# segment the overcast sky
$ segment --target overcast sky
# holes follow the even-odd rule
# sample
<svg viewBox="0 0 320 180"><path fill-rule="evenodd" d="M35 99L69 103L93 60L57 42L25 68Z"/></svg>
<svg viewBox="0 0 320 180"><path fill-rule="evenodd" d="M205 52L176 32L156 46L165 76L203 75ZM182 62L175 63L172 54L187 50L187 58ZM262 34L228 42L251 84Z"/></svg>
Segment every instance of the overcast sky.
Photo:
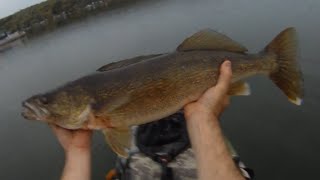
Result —
<svg viewBox="0 0 320 180"><path fill-rule="evenodd" d="M17 11L21 9L23 9L27 7L38 3L43 1L45 0L0 0L0 18L2 18L12 14Z"/></svg>

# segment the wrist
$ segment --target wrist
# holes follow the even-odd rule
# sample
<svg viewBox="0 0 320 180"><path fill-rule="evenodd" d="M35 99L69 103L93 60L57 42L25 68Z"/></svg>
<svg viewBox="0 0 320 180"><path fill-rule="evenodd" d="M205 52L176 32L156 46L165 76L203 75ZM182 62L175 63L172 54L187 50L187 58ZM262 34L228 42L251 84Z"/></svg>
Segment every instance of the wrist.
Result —
<svg viewBox="0 0 320 180"><path fill-rule="evenodd" d="M89 180L91 175L91 154L90 149L85 149L73 148L75 149L70 149L67 151L65 151L65 163L64 170L62 175L61 180L67 180L71 179L84 180Z"/></svg>
<svg viewBox="0 0 320 180"><path fill-rule="evenodd" d="M74 157L78 158L79 157L90 156L91 154L91 149L89 148L71 148L67 150L65 150L66 159L72 159Z"/></svg>
<svg viewBox="0 0 320 180"><path fill-rule="evenodd" d="M218 121L218 117L212 111L205 109L199 109L201 108L191 111L185 112L185 118L189 124L189 122L191 123L195 122L196 123L211 123L213 121Z"/></svg>

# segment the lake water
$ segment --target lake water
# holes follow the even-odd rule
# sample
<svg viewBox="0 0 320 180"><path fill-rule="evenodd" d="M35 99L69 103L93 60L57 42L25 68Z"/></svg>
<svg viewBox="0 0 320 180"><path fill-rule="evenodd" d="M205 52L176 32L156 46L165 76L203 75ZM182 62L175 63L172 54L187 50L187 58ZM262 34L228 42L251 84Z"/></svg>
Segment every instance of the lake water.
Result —
<svg viewBox="0 0 320 180"><path fill-rule="evenodd" d="M231 0L168 0L139 3L129 8L116 10L61 29L30 42L25 46L12 50L0 55L0 179L12 180L21 179L58 179L62 171L64 160L63 152L50 130L46 124L27 121L20 116L21 107L20 102L31 95L50 89L81 76L92 72L100 66L110 62L138 55L173 51L184 38L201 29L209 27L224 33L246 46L250 51L255 52L260 50L277 34L286 27L291 26L296 27L299 34L301 57L300 61L304 75L305 83L305 97L303 106L295 106L288 102L285 96L266 77L257 77L249 79L252 89L252 95L248 97L236 97L232 99L232 104L221 119L225 132L237 149L242 159L247 165L255 170L256 179L297 179L313 179L320 176L319 168L320 160L319 154L320 150L320 114L319 110L320 100L320 64L318 59L320 36L320 0L282 0L262 0L258 1L244 0L235 1ZM114 164L115 156L104 142L103 136L99 133L95 133L93 149L93 179L103 179L106 173Z"/></svg>

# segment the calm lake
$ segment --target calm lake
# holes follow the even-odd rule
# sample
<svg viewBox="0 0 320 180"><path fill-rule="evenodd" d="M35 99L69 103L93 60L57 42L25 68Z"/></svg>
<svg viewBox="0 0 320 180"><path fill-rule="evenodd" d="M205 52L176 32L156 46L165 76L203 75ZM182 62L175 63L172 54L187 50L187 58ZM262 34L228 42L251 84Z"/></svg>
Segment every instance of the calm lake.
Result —
<svg viewBox="0 0 320 180"><path fill-rule="evenodd" d="M296 106L288 102L286 97L273 84L267 77L254 77L249 80L252 90L252 95L248 97L234 97L230 106L221 119L226 134L232 141L246 165L254 169L258 180L282 179L315 179L320 176L320 140L320 71L319 50L320 34L320 0L261 0L257 1L245 0L234 1L230 0L173 0L159 1L155 0L134 5L127 8L120 9L87 19L82 22L60 29L52 33L30 41L24 46L19 47L0 55L0 179L12 180L23 179L58 179L61 173L64 162L63 152L47 125L43 123L27 121L20 116L21 106L21 101L34 94L45 91L94 71L99 67L110 62L139 55L173 51L186 37L203 28L211 28L226 34L244 45L252 52L260 51L272 38L285 28L291 26L296 27L299 34L301 56L300 61L305 81L305 98L302 106ZM96 132L93 141L93 179L103 179L108 170L114 166L115 156L105 143L102 134Z"/></svg>

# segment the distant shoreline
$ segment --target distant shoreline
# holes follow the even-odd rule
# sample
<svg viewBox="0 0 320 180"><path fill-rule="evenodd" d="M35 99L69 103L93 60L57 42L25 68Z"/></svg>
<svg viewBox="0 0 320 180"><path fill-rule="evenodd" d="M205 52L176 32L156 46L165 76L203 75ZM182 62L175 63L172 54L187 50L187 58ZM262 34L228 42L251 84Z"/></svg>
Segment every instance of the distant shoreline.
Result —
<svg viewBox="0 0 320 180"><path fill-rule="evenodd" d="M26 33L24 32L17 32L14 34L9 36L5 39L4 40L0 40L0 47L1 47L17 40L22 38L26 36Z"/></svg>
<svg viewBox="0 0 320 180"><path fill-rule="evenodd" d="M2 33L13 34L19 32L25 32L25 36L29 38L34 38L53 31L59 28L72 23L80 21L88 17L107 12L116 8L120 8L129 5L142 1L147 1L145 0L80 0L82 1L74 0L62 0L58 1L54 0L47 0L47 1L28 7L0 20L0 34ZM5 44L0 43L0 47Z"/></svg>

